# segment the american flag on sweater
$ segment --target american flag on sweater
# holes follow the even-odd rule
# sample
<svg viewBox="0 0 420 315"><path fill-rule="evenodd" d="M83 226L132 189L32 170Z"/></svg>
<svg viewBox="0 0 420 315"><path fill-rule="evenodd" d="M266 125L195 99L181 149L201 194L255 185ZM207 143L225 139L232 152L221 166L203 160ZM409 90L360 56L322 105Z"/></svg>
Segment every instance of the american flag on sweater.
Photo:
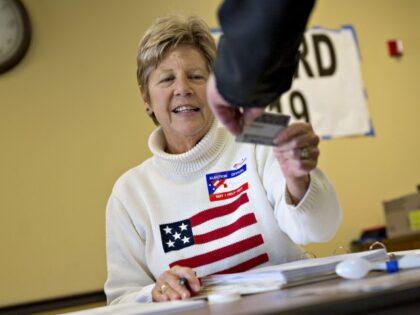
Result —
<svg viewBox="0 0 420 315"><path fill-rule="evenodd" d="M195 269L213 264L212 268L217 274L239 272L244 271L264 263L268 261L268 256L263 245L264 241L260 233L255 215L250 208L248 195L244 193L235 200L225 205L203 210L189 218L175 222L159 225L164 253L173 254L174 261L170 262L170 267L177 265L189 267ZM189 258L179 259L180 255Z"/></svg>

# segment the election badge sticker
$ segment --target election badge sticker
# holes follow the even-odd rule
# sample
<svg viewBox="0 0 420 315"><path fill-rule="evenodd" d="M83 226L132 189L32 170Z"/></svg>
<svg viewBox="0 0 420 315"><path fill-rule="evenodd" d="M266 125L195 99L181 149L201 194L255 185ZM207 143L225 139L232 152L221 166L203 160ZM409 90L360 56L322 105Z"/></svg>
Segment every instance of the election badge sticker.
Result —
<svg viewBox="0 0 420 315"><path fill-rule="evenodd" d="M246 174L247 170L247 165L243 164L240 168L232 170L223 171L206 175L206 181L208 190L209 198L210 202L229 199L237 196L248 189L248 183Z"/></svg>

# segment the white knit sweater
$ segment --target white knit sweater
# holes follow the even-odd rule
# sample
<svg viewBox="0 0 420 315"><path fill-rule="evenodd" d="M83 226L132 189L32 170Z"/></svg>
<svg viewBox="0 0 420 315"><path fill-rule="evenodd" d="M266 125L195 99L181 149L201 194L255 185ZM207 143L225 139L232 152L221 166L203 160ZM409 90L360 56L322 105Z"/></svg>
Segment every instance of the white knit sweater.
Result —
<svg viewBox="0 0 420 315"><path fill-rule="evenodd" d="M270 147L236 143L228 133L215 122L205 137L190 151L177 155L164 153L165 142L161 128L157 128L149 137L149 144L153 157L122 175L115 184L107 206L106 225L108 278L104 288L110 304L135 301L150 302L152 289L155 281L164 271L175 265L189 266L195 270L198 276L227 272L240 272L251 268L282 263L300 259L302 255L301 245L313 242L325 242L333 237L341 221L341 210L334 189L320 170L312 170L310 186L304 197L297 206L289 205L285 197L285 180Z"/></svg>

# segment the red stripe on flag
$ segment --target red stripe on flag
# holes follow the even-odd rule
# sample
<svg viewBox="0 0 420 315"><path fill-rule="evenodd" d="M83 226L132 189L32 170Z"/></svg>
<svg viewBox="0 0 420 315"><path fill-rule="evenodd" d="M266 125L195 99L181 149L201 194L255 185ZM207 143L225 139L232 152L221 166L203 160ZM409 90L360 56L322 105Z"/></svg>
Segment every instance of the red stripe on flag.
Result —
<svg viewBox="0 0 420 315"><path fill-rule="evenodd" d="M218 274L226 274L243 272L262 264L268 261L269 260L268 255L264 253L249 260L225 270L215 273Z"/></svg>
<svg viewBox="0 0 420 315"><path fill-rule="evenodd" d="M202 254L189 258L176 261L170 264L170 268L177 265L194 268L215 262L235 255L243 252L250 249L258 246L264 243L262 236L258 234L233 244Z"/></svg>
<svg viewBox="0 0 420 315"><path fill-rule="evenodd" d="M190 218L190 222L192 226L196 226L212 219L226 215L231 213L235 211L242 205L249 201L247 194L245 193L238 198L234 201L232 203L217 207L204 210L201 212L195 215Z"/></svg>
<svg viewBox="0 0 420 315"><path fill-rule="evenodd" d="M207 233L198 235L194 235L194 244L201 244L209 242L229 235L242 228L256 223L257 222L254 214L252 212L241 217L237 220L231 224L217 229Z"/></svg>

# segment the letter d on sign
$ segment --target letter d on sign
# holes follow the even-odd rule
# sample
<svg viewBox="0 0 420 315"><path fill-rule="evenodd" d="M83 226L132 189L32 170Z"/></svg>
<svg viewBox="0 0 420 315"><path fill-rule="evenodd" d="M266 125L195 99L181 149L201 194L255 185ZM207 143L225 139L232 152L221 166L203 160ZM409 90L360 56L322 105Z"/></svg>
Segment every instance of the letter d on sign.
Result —
<svg viewBox="0 0 420 315"><path fill-rule="evenodd" d="M326 76L330 76L334 74L336 70L336 55L333 44L329 37L323 34L313 34L312 38L315 52L316 61L318 69L319 75L321 77ZM321 46L326 47L329 54L330 64L328 65L323 64L323 59L321 53Z"/></svg>

